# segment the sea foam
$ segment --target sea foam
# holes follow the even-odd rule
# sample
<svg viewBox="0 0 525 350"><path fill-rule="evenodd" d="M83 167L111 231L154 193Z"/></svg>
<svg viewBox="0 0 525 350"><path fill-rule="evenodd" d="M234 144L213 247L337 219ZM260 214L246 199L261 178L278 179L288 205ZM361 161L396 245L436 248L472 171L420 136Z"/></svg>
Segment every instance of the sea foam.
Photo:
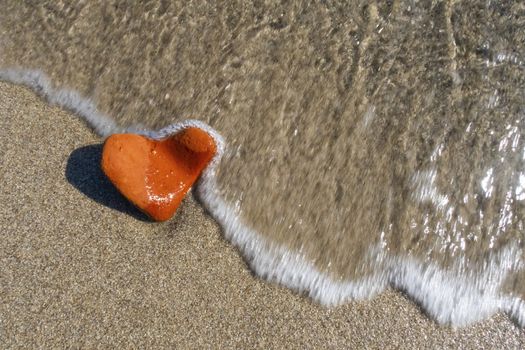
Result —
<svg viewBox="0 0 525 350"><path fill-rule="evenodd" d="M0 70L0 80L28 87L50 103L70 111L83 119L102 137L121 132L133 132L159 139L190 126L200 127L212 135L218 146L217 155L201 177L196 188L198 196L206 208L222 227L226 239L236 246L255 273L262 278L285 286L303 294L324 305L333 306L352 300L368 299L390 286L405 292L439 323L462 326L487 318L497 312L505 312L521 326L525 326L525 303L520 298L502 293L500 289L509 272L524 268L521 253L517 247L509 247L488 257L484 265L483 273L464 273L458 265L445 270L433 263L422 263L409 257L383 255L381 259L387 267L386 272L358 280L336 280L328 274L321 271L303 255L268 240L251 228L219 194L215 173L216 168L227 146L220 134L208 125L198 120L189 120L171 125L158 131L150 131L138 125L124 127L119 125L111 118L98 110L95 102L73 90L54 87L43 71L14 68ZM369 254L388 254L373 247Z"/></svg>

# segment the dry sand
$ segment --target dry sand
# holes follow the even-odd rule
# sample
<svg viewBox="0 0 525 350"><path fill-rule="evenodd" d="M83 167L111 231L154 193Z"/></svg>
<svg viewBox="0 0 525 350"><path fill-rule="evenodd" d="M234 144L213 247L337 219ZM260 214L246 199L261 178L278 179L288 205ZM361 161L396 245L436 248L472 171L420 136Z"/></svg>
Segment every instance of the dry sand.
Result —
<svg viewBox="0 0 525 350"><path fill-rule="evenodd" d="M2 348L112 347L253 348L524 348L524 334L506 316L498 315L481 323L457 330L437 325L423 314L416 305L397 292L387 291L369 301L351 303L332 309L326 309L293 292L257 279L252 275L236 250L222 238L220 229L191 196L185 201L174 219L164 224L148 223L114 191L102 175L98 167L101 139L72 114L48 105L25 88L0 83L0 134L2 166L0 170L0 224L2 236L0 243L0 342Z"/></svg>

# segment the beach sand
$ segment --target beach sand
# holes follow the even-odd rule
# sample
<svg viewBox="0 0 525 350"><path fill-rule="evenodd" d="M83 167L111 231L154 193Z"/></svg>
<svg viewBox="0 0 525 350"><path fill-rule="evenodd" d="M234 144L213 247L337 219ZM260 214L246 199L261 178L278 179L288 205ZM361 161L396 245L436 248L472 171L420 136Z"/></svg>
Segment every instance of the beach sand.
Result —
<svg viewBox="0 0 525 350"><path fill-rule="evenodd" d="M525 75L523 5L515 3L452 1L323 2L169 1L140 1L121 6L114 1L63 2L30 2L3 0L0 13L0 68L40 69L49 79L51 87L71 89L93 100L98 110L123 127L139 124L155 129L189 118L205 122L223 136L229 146L216 171L217 193L236 210L228 210L267 240L299 253L324 275L354 281L377 275L373 282L360 285L366 291L398 278L407 259L457 275L464 287L457 288L454 281L442 287L455 297L430 296L422 290L432 282L427 281L417 288L418 272L400 284L428 305L442 305L430 311L438 320L460 324L489 312L477 309L475 292L489 305L498 291L524 299L525 279L514 266L523 260L523 230L525 219L525 193L521 185L525 140L523 114ZM334 302L326 291L321 291L303 274L302 285L324 302ZM472 290L488 276L494 276L488 290ZM283 263L294 276L299 270ZM436 282L440 273L426 275ZM513 250L512 258L498 258ZM465 311L451 305L453 298ZM269 273L284 277L270 268ZM350 287L344 293L355 293Z"/></svg>
<svg viewBox="0 0 525 350"><path fill-rule="evenodd" d="M353 302L331 309L324 308L297 294L254 277L236 250L222 237L220 228L191 195L186 199L173 220L161 224L148 222L113 189L99 170L101 140L83 122L67 111L49 105L25 88L0 82L0 133L2 165L0 169L0 224L2 235L0 242L0 343L3 348L91 348L96 347L263 348L524 348L525 342L522 331L504 315L497 315L481 323L457 330L438 325L421 313L417 305L398 292L387 291L369 301Z"/></svg>

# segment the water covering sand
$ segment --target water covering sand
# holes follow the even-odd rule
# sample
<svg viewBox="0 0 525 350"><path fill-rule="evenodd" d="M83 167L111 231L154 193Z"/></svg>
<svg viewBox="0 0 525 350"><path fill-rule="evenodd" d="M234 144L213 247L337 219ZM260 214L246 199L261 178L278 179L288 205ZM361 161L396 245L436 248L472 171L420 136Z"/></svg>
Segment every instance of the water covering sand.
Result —
<svg viewBox="0 0 525 350"><path fill-rule="evenodd" d="M373 295L389 283L407 291L440 321L463 325L502 309L524 323L525 278L522 271L525 186L523 124L525 120L525 44L524 5L462 2L404 2L308 5L297 2L257 7L240 3L208 4L193 2L176 5L144 3L123 7L113 4L92 2L73 5L27 5L8 1L7 10L0 15L3 79L29 85L49 99L86 117L103 135L124 129L158 128L193 117L206 123L224 137L226 144L222 157L203 179L199 188L204 203L225 229L225 236L241 247L254 270L262 276L305 291L318 300L330 304ZM48 73L52 85L38 70Z"/></svg>

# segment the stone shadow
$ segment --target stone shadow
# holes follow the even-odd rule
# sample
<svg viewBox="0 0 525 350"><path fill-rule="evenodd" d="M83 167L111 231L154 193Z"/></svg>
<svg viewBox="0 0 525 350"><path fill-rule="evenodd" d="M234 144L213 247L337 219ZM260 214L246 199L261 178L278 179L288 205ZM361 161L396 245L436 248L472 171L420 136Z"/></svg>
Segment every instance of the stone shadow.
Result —
<svg viewBox="0 0 525 350"><path fill-rule="evenodd" d="M115 187L107 178L101 169L100 164L102 152L102 144L81 147L73 151L70 156L67 163L65 175L68 182L85 195L97 202L105 206L132 216L141 221L151 221L148 217L135 207L124 197L120 193Z"/></svg>

